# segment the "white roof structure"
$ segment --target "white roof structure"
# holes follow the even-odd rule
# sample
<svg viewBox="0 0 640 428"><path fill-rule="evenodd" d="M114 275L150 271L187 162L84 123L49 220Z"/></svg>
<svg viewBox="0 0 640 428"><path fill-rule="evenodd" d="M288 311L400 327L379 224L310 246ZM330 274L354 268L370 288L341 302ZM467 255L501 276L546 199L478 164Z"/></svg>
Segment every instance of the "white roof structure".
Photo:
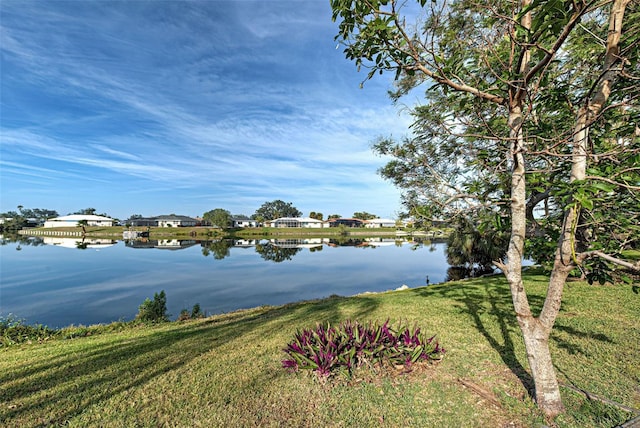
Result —
<svg viewBox="0 0 640 428"><path fill-rule="evenodd" d="M71 214L73 215L62 216L49 219L45 222L44 226L45 228L56 227L74 227L81 221L86 221L89 226L112 226L115 221L114 219L108 217L93 215Z"/></svg>
<svg viewBox="0 0 640 428"><path fill-rule="evenodd" d="M386 224L388 223L395 224L396 221L391 219L377 218L375 219L371 219L367 221L370 223L375 223Z"/></svg>
<svg viewBox="0 0 640 428"><path fill-rule="evenodd" d="M115 221L111 218L102 216L95 215L91 215L73 214L72 215L62 216L49 219L47 221L77 222L82 220L91 221Z"/></svg>
<svg viewBox="0 0 640 428"><path fill-rule="evenodd" d="M323 221L315 219L308 217L284 217L276 219L266 222L266 223L272 227L323 227L324 223Z"/></svg>

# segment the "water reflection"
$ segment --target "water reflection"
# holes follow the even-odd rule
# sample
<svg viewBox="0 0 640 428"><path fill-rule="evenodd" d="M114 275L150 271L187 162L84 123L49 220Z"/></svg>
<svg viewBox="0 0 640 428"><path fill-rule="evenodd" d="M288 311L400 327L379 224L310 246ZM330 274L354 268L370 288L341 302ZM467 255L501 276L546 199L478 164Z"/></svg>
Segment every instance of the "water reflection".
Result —
<svg viewBox="0 0 640 428"><path fill-rule="evenodd" d="M10 234L6 235L0 235L0 245L4 246L10 244L17 243L16 249L19 250L22 245L35 247L45 245L44 239L41 237L37 237L24 235L14 234Z"/></svg>
<svg viewBox="0 0 640 428"><path fill-rule="evenodd" d="M175 250L184 249L200 244L202 256L211 257L218 261L231 256L230 248L253 248L263 260L279 263L290 260L303 249L307 249L311 253L323 250L324 246L337 247L367 248L374 249L379 247L390 246L400 247L406 243L410 243L413 250L425 245L429 246L429 251L434 251L436 247L434 242L430 240L416 240L404 238L309 238L243 239L225 239L201 241L195 240L156 240L144 238L133 240L125 240L126 247L138 249L168 249Z"/></svg>
<svg viewBox="0 0 640 428"><path fill-rule="evenodd" d="M201 242L202 250L202 254L206 257L212 255L214 259L218 260L222 260L226 257L230 256L230 248L234 246L233 243L234 241L230 239L222 239L224 240L211 241L207 241Z"/></svg>
<svg viewBox="0 0 640 428"><path fill-rule="evenodd" d="M478 267L467 267L469 266L451 266L447 269L447 273L445 281L456 281L461 280L467 278L473 278L491 274L497 272L493 269L485 269Z"/></svg>
<svg viewBox="0 0 640 428"><path fill-rule="evenodd" d="M264 243L260 243L256 245L255 250L261 257L264 260L268 261L272 261L278 263L292 259L296 254L303 249L295 246L280 246L270 241Z"/></svg>
<svg viewBox="0 0 640 428"><path fill-rule="evenodd" d="M43 237L42 239L44 244L47 245L57 246L66 248L87 249L97 249L109 247L115 245L118 241L110 239L90 239L83 237L68 238L58 237Z"/></svg>
<svg viewBox="0 0 640 428"><path fill-rule="evenodd" d="M402 238L291 239L163 240L138 239L121 242L68 236L63 238L50 239L22 237L0 239L0 314L14 313L32 323L43 323L52 327L74 324L102 323L134 318L141 301L164 289L168 297L168 312L175 316L184 308L200 303L204 311L210 314L263 305L272 305L336 295L348 296L360 293L393 290L406 284L410 287L423 286L428 275L432 283L444 281L447 267L443 244ZM73 251L83 248L94 248L100 251ZM433 244L438 250L427 251Z"/></svg>
<svg viewBox="0 0 640 428"><path fill-rule="evenodd" d="M385 238L377 237L363 238L343 237L321 238L232 239L207 240L203 241L190 239L165 239L157 240L142 236L136 239L124 239L124 244L126 248L141 249L179 250L190 248L196 245L200 245L202 255L206 257L212 256L215 260L221 260L231 255L230 248L252 248L265 260L279 262L290 260L303 249L307 249L311 252L323 251L324 246L332 247L375 248L379 247L392 246L400 247L408 243L413 250L427 246L430 252L435 251L437 244L443 241L422 238L405 237ZM17 250L22 245L36 246L45 245L79 249L98 249L115 245L119 240L99 238L75 237L38 237L14 234L4 236L0 235L0 245L6 245L10 243L19 243ZM463 272L452 272L451 277L465 276Z"/></svg>
<svg viewBox="0 0 640 428"><path fill-rule="evenodd" d="M140 249L150 249L173 250L178 250L188 248L197 244L201 241L193 240L185 240L171 239L155 240L144 238L143 239L131 240L125 240L125 246L129 248Z"/></svg>

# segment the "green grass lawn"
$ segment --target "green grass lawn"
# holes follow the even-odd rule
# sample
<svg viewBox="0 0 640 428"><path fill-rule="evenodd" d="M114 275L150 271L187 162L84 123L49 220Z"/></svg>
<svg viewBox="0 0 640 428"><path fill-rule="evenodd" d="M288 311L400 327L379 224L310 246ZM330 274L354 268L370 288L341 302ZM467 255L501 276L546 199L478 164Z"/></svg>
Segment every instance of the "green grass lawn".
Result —
<svg viewBox="0 0 640 428"><path fill-rule="evenodd" d="M499 276L394 292L329 299L241 311L198 320L148 326L131 324L97 329L98 333L85 337L11 346L0 348L0 427L58 426L143 427L170 426L190 427L273 426L401 427L410 426L445 427L537 427L546 422L526 393L531 383L522 342L512 311L509 290L504 280ZM583 282L570 282L565 289L563 305L552 336L552 351L560 382L634 409L640 408L640 297L628 286L590 286ZM412 373L379 375L363 371L349 381L339 380L324 382L306 373L292 374L281 368L282 350L297 329L328 321L336 324L345 319L384 321L388 318L419 325L424 331L435 333L448 352L440 363L418 368ZM567 411L554 422L559 427L611 427L633 418L633 414L588 398L564 386L562 391ZM532 271L525 281L534 307L540 307L547 278Z"/></svg>

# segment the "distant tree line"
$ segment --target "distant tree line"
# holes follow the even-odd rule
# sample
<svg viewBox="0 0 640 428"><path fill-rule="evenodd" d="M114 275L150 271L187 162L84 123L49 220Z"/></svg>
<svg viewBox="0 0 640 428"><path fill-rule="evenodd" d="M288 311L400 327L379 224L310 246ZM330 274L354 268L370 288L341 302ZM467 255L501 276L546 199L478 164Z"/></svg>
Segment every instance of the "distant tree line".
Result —
<svg viewBox="0 0 640 428"><path fill-rule="evenodd" d="M231 227L232 219L255 220L260 223L286 217L299 217L304 214L294 206L292 202L287 202L279 200L268 201L261 205L251 217L242 214L232 215L230 211L222 208L218 208L208 211L203 214L203 218L207 224L215 227L224 228ZM377 215L365 211L353 213L353 218L364 220L368 220L378 218ZM325 215L321 212L311 211L309 215L310 218L323 221ZM339 214L332 214L327 217L328 220L343 217Z"/></svg>
<svg viewBox="0 0 640 428"><path fill-rule="evenodd" d="M49 218L58 216L57 211L53 210L38 208L31 209L23 207L22 205L17 205L17 211L10 210L6 212L0 213L0 219L4 220L0 226L0 231L18 230L24 227L31 225L36 226L34 225L42 224Z"/></svg>

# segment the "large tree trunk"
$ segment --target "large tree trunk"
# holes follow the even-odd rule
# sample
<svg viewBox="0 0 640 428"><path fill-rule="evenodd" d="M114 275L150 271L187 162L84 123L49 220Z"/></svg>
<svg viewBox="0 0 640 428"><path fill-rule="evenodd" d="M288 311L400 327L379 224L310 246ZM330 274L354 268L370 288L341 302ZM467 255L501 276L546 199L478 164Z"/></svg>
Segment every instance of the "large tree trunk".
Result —
<svg viewBox="0 0 640 428"><path fill-rule="evenodd" d="M549 337L553 324L543 323L532 314L522 279L522 263L527 225L526 167L525 162L526 143L522 130L523 113L522 107L526 92L525 87L513 87L510 96L508 124L510 131L510 154L512 166L511 177L511 234L507 254L507 265L502 266L509 284L516 317L522 333L535 390L534 396L539 407L547 416L552 418L564 411L558 384L549 349ZM520 75L527 74L530 56L530 52L525 50L518 66ZM526 28L531 28L531 13L522 16L521 25ZM530 0L523 0L521 6L524 10L529 4ZM556 302L558 309L560 301Z"/></svg>
<svg viewBox="0 0 640 428"><path fill-rule="evenodd" d="M538 406L549 417L554 417L563 412L564 408L561 397L558 383L549 348L549 336L552 329L545 327L537 318L530 317L519 321L522 329L525 346L527 353L527 357L531 372L535 385L535 399Z"/></svg>
<svg viewBox="0 0 640 428"><path fill-rule="evenodd" d="M553 418L564 410L555 371L553 365L549 348L549 337L553 323L542 322L532 314L522 279L522 262L526 229L526 172L524 155L525 149L525 143L521 128L522 112L520 105L516 103L510 106L509 117L511 144L512 177L511 186L511 216L512 224L511 235L507 255L507 266L502 266L510 287L516 317L522 333L535 390L534 397L540 409L549 417ZM566 277L566 273L564 277L556 275L552 280L556 291L560 285L560 295L553 293L554 306L559 310L562 286Z"/></svg>
<svg viewBox="0 0 640 428"><path fill-rule="evenodd" d="M526 199L524 158L522 154L525 144L518 125L522 119L521 106L512 104L509 115L509 124L511 131L513 165L511 190L512 216L512 234L507 255L508 263L506 275L510 285L515 312L523 335L528 361L535 387L535 398L538 405L548 417L554 417L564 411L558 384L549 349L549 336L559 312L564 285L576 259L576 232L580 219L580 204L571 204L565 212L560 238L543 308L538 318L533 316L528 303L521 276L521 263L526 217L525 203ZM588 148L589 123L601 112L608 99L612 85L619 72L615 65L619 63L619 45L625 9L630 0L615 0L612 5L603 71L592 95L578 112L574 129L572 148L572 165L570 181L583 180L586 175Z"/></svg>

